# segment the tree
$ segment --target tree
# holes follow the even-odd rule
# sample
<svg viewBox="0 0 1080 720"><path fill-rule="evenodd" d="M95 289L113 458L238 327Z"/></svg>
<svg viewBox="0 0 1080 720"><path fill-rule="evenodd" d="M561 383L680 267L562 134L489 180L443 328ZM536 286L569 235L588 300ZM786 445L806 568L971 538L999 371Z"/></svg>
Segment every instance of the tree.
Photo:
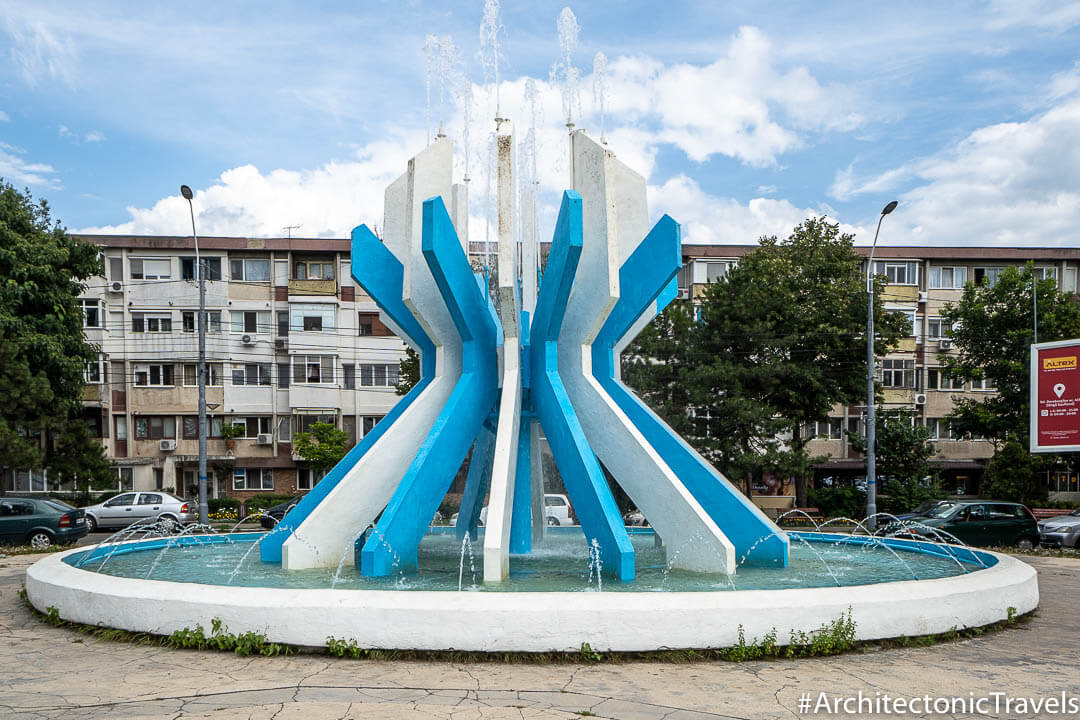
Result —
<svg viewBox="0 0 1080 720"><path fill-rule="evenodd" d="M806 480L814 460L805 449L813 434L802 431L807 424L826 419L832 406L864 399L866 364L866 290L861 257L853 250L852 237L822 218L811 218L798 225L787 239L762 238L759 245L705 291L697 311L688 304L672 307L630 348L626 378L676 430L692 425L688 440L727 475L746 484L767 472L796 477L797 503L806 504ZM883 353L905 334L903 316L883 311L880 292L875 293L876 352Z"/></svg>
<svg viewBox="0 0 1080 720"><path fill-rule="evenodd" d="M96 485L111 480L100 445L92 441L86 433L82 399L86 363L97 361L97 349L85 341L79 296L85 287L83 280L102 271L98 247L71 236L51 218L46 200L35 202L28 191L22 193L0 179L0 392L6 399L0 412L0 457L8 468L41 468L54 471L64 480L79 478Z"/></svg>
<svg viewBox="0 0 1080 720"><path fill-rule="evenodd" d="M929 442L930 432L925 425L915 422L916 412L906 409L882 409L876 413L876 471L885 478L882 487L883 495L880 510L887 512L908 511L925 500L937 498L941 495L940 485L931 474L929 460L935 453L933 445ZM866 436L849 434L849 439L854 449L863 454L866 450Z"/></svg>
<svg viewBox="0 0 1080 720"><path fill-rule="evenodd" d="M348 439L348 433L337 429L334 424L316 422L311 425L310 432L296 433L294 437L294 451L307 461L312 470L321 473L326 471L333 467L345 456Z"/></svg>
<svg viewBox="0 0 1080 720"><path fill-rule="evenodd" d="M996 389L996 393L980 400L958 399L948 420L954 433L985 437L999 447L1011 439L1026 447L1029 442L1029 367L1030 345L1034 342L1032 290L1037 286L1038 336L1041 343L1080 337L1080 307L1074 295L1059 292L1053 279L1037 280L1033 287L1033 266L1023 268L1007 267L994 283L967 284L959 303L946 305L941 314L952 326L950 335L958 352L943 356L943 365L949 375L966 381L983 380Z"/></svg>
<svg viewBox="0 0 1080 720"><path fill-rule="evenodd" d="M948 419L954 435L983 437L994 443L995 453L987 469L983 493L1001 499L1039 497L1045 490L1039 491L1037 479L1060 460L1055 454L1032 456L1028 451L1030 435L1029 420L1030 346L1034 341L1034 304L1038 305L1038 340L1046 342L1080 337L1080 307L1074 294L1059 292L1053 278L1035 279L1033 265L1005 268L994 283L967 283L959 303L946 305L941 317L952 324L950 335L958 352L943 357L943 365L948 375L968 381L982 381L997 391L981 400L958 399ZM1018 477L1016 473L1029 473L1029 477Z"/></svg>
<svg viewBox="0 0 1080 720"><path fill-rule="evenodd" d="M410 346L406 346L405 357L399 362L399 380L395 388L397 395L405 395L420 381L420 357Z"/></svg>

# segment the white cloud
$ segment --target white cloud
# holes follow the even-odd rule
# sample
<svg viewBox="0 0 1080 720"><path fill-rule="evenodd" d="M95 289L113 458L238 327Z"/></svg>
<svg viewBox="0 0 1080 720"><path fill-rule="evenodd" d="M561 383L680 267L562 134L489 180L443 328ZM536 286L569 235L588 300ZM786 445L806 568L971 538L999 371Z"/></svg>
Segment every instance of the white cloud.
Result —
<svg viewBox="0 0 1080 720"><path fill-rule="evenodd" d="M25 154L23 150L0 141L0 177L11 183L45 187L55 189L59 188L60 184L53 167L47 164L28 162L18 155Z"/></svg>
<svg viewBox="0 0 1080 720"><path fill-rule="evenodd" d="M334 161L314 170L295 171L278 169L263 173L250 164L226 170L209 188L197 190L193 199L198 233L209 236L279 237L286 234L285 226L300 225L295 236L347 237L355 226L365 223L374 228L381 226L383 193L385 186L405 170L408 156L403 147L421 147L419 138L393 138L369 145L359 151L355 161ZM127 208L131 219L120 224L80 229L83 233L173 235L188 233L190 226L187 203L178 195L161 199L149 208Z"/></svg>
<svg viewBox="0 0 1080 720"><path fill-rule="evenodd" d="M649 205L669 215L682 225L682 242L697 244L755 244L761 236L787 237L797 225L807 218L822 215L820 210L797 207L788 201L761 197L752 199L744 205L733 198L720 198L707 193L692 179L680 174L659 186L649 186ZM841 231L859 236L863 229L841 223Z"/></svg>
<svg viewBox="0 0 1080 720"><path fill-rule="evenodd" d="M0 110L0 122L10 122L10 118L8 114L2 110Z"/></svg>
<svg viewBox="0 0 1080 720"><path fill-rule="evenodd" d="M92 131L84 135L84 140L87 142L102 142L106 139L105 135L101 132L97 130Z"/></svg>
<svg viewBox="0 0 1080 720"><path fill-rule="evenodd" d="M1048 245L1075 244L1080 221L1080 95L1024 122L1003 123L980 128L951 148L892 173L911 173L921 184L901 194L896 223L889 233L891 243L982 245ZM874 187L872 181L861 184L859 192Z"/></svg>
<svg viewBox="0 0 1080 720"><path fill-rule="evenodd" d="M71 86L73 82L76 59L74 45L69 39L59 37L41 22L15 18L14 14L10 14L5 24L12 41L10 52L11 59L28 85L34 87L44 79L58 79Z"/></svg>
<svg viewBox="0 0 1080 720"><path fill-rule="evenodd" d="M62 137L73 137L74 133L65 125L60 125L58 129L58 135Z"/></svg>

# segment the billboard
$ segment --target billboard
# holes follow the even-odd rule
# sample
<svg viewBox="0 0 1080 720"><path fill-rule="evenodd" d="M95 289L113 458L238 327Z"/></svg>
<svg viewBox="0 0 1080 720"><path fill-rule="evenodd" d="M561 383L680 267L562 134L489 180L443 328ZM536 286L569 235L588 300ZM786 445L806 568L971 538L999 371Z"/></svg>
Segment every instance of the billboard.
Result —
<svg viewBox="0 0 1080 720"><path fill-rule="evenodd" d="M1080 451L1080 339L1031 345L1030 365L1030 452L1067 452Z"/></svg>

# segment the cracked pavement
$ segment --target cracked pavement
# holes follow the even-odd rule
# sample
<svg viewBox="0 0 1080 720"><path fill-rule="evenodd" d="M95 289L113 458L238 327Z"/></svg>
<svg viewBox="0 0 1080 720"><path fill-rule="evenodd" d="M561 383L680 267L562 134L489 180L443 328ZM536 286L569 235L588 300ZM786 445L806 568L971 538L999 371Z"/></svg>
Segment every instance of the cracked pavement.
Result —
<svg viewBox="0 0 1080 720"><path fill-rule="evenodd" d="M0 557L0 718L81 720L85 718L211 718L257 720L303 718L432 718L456 720L577 718L584 715L625 720L689 720L697 718L771 719L798 716L798 702L803 693L841 695L888 693L893 696L979 696L998 691L1033 697L1080 693L1076 656L1080 643L1080 559L1022 557L1039 571L1042 605L1034 621L1001 632L932 647L866 651L830 658L750 662L648 663L526 665L337 659L316 654L271 658L239 657L228 653L179 650L103 641L44 624L32 616L18 597L26 567L41 556ZM974 716L932 715L937 718Z"/></svg>

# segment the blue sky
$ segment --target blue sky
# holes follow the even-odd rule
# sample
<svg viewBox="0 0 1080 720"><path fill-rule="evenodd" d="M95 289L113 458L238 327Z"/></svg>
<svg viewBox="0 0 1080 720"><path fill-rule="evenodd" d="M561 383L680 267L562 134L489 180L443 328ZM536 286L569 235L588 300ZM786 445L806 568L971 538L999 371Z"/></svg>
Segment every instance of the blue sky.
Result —
<svg viewBox="0 0 1080 720"><path fill-rule="evenodd" d="M602 119L593 89L595 54L607 55L604 132L614 153L648 178L652 216L667 212L682 223L687 241L753 243L762 233L783 235L808 214L826 214L868 242L880 208L895 197L901 204L882 231L883 244L1076 245L1080 216L1080 2L1004 2L901 3L594 2L571 5L581 29L571 61L580 71L578 124L598 136ZM182 182L195 188L200 233L255 236L284 235L289 224L302 236L344 236L358 223L381 226L382 190L426 142L440 116L458 147L458 176L465 170L463 103L447 96L440 113L438 77L433 78L430 124L427 120L425 38L430 34L454 39L459 72L472 92L469 154L474 240L483 233L487 136L494 116L493 77L478 57L483 0L460 2L65 2L0 0L0 177L49 200L55 214L70 230L185 235L189 218L176 190ZM565 121L559 88L548 80L561 51L555 22L565 3L504 1L501 11L500 110L515 122L520 141L534 116L523 96L527 77L535 80L542 233L548 233L565 171Z"/></svg>

